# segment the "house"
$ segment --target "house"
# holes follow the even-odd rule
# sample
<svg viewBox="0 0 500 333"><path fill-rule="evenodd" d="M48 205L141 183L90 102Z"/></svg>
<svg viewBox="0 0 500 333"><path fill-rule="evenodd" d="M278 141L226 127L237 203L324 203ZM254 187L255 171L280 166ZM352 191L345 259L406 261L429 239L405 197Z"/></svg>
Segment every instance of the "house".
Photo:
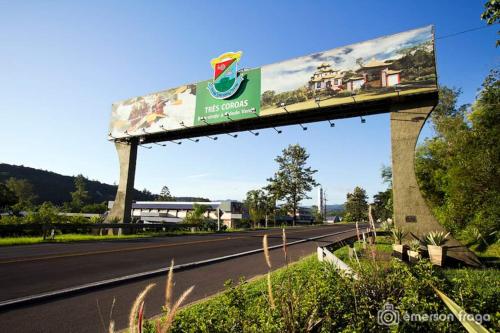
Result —
<svg viewBox="0 0 500 333"><path fill-rule="evenodd" d="M338 70L332 69L330 65L326 63L322 63L317 69L311 77L309 84L309 89L315 91L315 92L329 90L335 91L339 91L343 89L343 81L344 73Z"/></svg>
<svg viewBox="0 0 500 333"><path fill-rule="evenodd" d="M338 223L342 221L342 218L339 216L327 216L326 221L326 223Z"/></svg>
<svg viewBox="0 0 500 333"><path fill-rule="evenodd" d="M356 76L349 78L344 81L346 86L346 90L349 91L355 91L361 89L365 83L366 82L364 77L362 76Z"/></svg>
<svg viewBox="0 0 500 333"><path fill-rule="evenodd" d="M401 82L401 70L392 70L388 69L382 72L382 85L385 87L395 86Z"/></svg>
<svg viewBox="0 0 500 333"><path fill-rule="evenodd" d="M394 70L390 69L392 62L387 60L383 61L377 60L373 58L365 64L362 64L360 68L356 72L356 76L346 80L346 89L349 91L354 91L363 87L366 88L378 88L395 86L401 82L401 70Z"/></svg>

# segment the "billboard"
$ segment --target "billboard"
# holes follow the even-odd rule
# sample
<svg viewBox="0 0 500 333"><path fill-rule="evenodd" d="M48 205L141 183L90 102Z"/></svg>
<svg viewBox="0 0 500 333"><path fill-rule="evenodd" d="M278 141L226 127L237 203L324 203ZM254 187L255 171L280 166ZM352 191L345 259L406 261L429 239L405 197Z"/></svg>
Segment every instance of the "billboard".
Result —
<svg viewBox="0 0 500 333"><path fill-rule="evenodd" d="M375 39L248 70L239 68L243 56L242 52L227 52L209 61L214 76L208 80L118 102L113 104L110 126L110 139L138 136L167 131L179 131L190 127L207 125L256 117L268 117L314 109L320 112L322 108L338 105L393 97L399 95L414 95L437 90L434 50L434 31L432 25Z"/></svg>

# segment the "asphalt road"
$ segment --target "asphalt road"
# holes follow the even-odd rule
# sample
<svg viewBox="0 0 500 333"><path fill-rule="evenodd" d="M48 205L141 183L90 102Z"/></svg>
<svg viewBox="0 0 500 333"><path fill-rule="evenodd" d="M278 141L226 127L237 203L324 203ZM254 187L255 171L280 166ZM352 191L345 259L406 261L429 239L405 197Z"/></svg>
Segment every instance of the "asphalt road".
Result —
<svg viewBox="0 0 500 333"><path fill-rule="evenodd" d="M0 248L0 301L37 294L166 267L173 258L176 264L188 263L227 255L262 248L262 235L268 234L270 246L281 244L281 229L272 230L204 235L180 236L118 241L63 244L45 244ZM125 328L130 307L138 293L149 283L158 284L146 299L146 316L150 317L159 313L163 301L165 276L156 276L26 305L0 310L0 332L106 332L109 321L111 304L115 301L112 317L118 329ZM186 302L192 302L222 291L224 282L228 279L237 280L241 277L250 278L265 273L267 269L261 252L177 272L174 275L176 294L195 284L195 289ZM287 230L287 242L349 230L353 231L289 246L289 256L292 261L315 252L317 245L325 245L356 234L353 226L337 225ZM273 268L284 266L284 261L281 249L271 250Z"/></svg>

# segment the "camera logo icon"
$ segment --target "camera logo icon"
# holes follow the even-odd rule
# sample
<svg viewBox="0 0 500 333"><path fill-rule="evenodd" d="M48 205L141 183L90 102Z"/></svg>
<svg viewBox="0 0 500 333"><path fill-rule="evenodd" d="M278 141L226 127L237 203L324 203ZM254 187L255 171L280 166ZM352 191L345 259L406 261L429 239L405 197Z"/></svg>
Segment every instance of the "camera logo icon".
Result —
<svg viewBox="0 0 500 333"><path fill-rule="evenodd" d="M400 319L400 315L398 311L394 309L394 308L393 304L389 303L385 303L382 309L377 312L377 322L379 325L390 326L396 325L399 323Z"/></svg>

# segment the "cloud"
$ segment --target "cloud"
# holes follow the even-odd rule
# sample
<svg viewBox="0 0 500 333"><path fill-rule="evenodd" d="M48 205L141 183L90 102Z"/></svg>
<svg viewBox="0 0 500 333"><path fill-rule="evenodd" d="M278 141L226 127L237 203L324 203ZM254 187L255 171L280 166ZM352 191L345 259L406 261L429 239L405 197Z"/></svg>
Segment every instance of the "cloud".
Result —
<svg viewBox="0 0 500 333"><path fill-rule="evenodd" d="M353 50L353 48L351 47L344 47L341 52L341 54L347 55L348 54L352 52Z"/></svg>
<svg viewBox="0 0 500 333"><path fill-rule="evenodd" d="M333 56L335 57L331 57L331 61L338 65L339 64L345 61L344 58L345 57L337 56Z"/></svg>
<svg viewBox="0 0 500 333"><path fill-rule="evenodd" d="M323 54L324 53L321 52L311 55L311 58L315 60L321 60L323 56Z"/></svg>
<svg viewBox="0 0 500 333"><path fill-rule="evenodd" d="M277 93L293 90L306 85L317 67L324 62L330 63L338 70L353 70L357 69L356 59L359 58L366 60L373 58L380 60L395 59L401 57L400 50L426 41L432 39L432 27L426 27L359 43L314 54L293 59L274 64L261 67L262 78L261 87L262 92L269 90L273 90Z"/></svg>

